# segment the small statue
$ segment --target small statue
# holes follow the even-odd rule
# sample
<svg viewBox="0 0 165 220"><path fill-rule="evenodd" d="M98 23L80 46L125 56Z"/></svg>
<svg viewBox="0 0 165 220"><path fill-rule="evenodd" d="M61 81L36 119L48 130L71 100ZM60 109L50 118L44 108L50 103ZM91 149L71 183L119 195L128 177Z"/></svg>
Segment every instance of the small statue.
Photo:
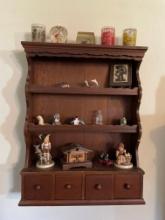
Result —
<svg viewBox="0 0 165 220"><path fill-rule="evenodd" d="M53 121L53 125L61 125L60 118L60 114L59 113L55 113L53 117L54 118Z"/></svg>
<svg viewBox="0 0 165 220"><path fill-rule="evenodd" d="M131 162L132 157L131 154L126 152L125 148L123 143L120 143L118 147L118 150L116 152L116 158L117 158L115 163L114 165L118 168L124 169L128 169L133 167L133 164Z"/></svg>
<svg viewBox="0 0 165 220"><path fill-rule="evenodd" d="M52 159L52 157L50 153L51 148L51 144L49 139L50 135L48 133L44 138L44 139L41 145L37 145L33 146L35 147L35 153L38 155L39 159L36 164L36 167L43 169L53 167L55 163L54 162ZM40 137L41 139L41 134Z"/></svg>
<svg viewBox="0 0 165 220"><path fill-rule="evenodd" d="M109 166L113 164L112 160L110 159L110 155L108 153L104 152L102 152L99 156L99 163L103 165Z"/></svg>
<svg viewBox="0 0 165 220"><path fill-rule="evenodd" d="M40 115L39 114L36 118L38 121L38 125L45 125L44 118Z"/></svg>
<svg viewBox="0 0 165 220"><path fill-rule="evenodd" d="M93 79L89 81L87 80L85 80L84 83L85 87L90 87L88 88L95 87L99 87L99 84L97 80L95 79Z"/></svg>
<svg viewBox="0 0 165 220"><path fill-rule="evenodd" d="M70 124L75 125L85 125L85 122L82 120L78 118L80 117L77 116L71 120L70 123Z"/></svg>
<svg viewBox="0 0 165 220"><path fill-rule="evenodd" d="M127 121L126 117L124 117L120 119L120 125L122 126L127 125Z"/></svg>

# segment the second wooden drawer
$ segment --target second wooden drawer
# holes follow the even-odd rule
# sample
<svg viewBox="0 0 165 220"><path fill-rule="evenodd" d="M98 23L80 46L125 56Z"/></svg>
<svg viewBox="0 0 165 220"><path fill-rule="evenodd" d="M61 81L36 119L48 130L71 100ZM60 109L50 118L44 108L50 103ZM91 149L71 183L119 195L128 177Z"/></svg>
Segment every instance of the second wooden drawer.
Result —
<svg viewBox="0 0 165 220"><path fill-rule="evenodd" d="M56 199L63 200L77 200L82 199L82 178L81 174L57 174L56 177L55 191L55 195Z"/></svg>

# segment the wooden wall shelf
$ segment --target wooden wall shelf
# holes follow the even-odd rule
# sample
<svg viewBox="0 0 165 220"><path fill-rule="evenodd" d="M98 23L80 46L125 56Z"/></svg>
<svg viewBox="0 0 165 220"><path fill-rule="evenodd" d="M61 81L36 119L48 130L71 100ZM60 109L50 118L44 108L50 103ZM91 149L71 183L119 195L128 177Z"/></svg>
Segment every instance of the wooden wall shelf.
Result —
<svg viewBox="0 0 165 220"><path fill-rule="evenodd" d="M44 126L39 125L35 125L32 123L31 122L28 126L29 131L35 133L46 133L63 132L71 131L74 132L99 132L116 133L136 133L137 131L137 125L127 126L129 125L124 126L116 125L80 125L76 126L72 125L42 125Z"/></svg>
<svg viewBox="0 0 165 220"><path fill-rule="evenodd" d="M57 88L49 86L40 86L32 85L27 89L29 93L40 94L51 94L72 95L70 94L77 95L113 95L130 96L134 96L138 95L138 88L136 87L131 89L129 88L80 88L82 87L74 88Z"/></svg>
<svg viewBox="0 0 165 220"><path fill-rule="evenodd" d="M98 45L61 44L30 42L26 41L22 43L26 54L28 66L28 74L25 89L27 110L24 131L25 135L26 151L25 165L21 173L21 200L19 205L38 205L42 206L49 205L113 205L144 204L143 193L143 170L139 168L139 162L138 149L141 137L141 127L139 111L141 99L142 91L139 74L139 68L147 47L137 47L116 46L110 47ZM61 159L61 148L68 143L72 143L79 144L88 148L94 154L92 168L78 168L67 171L62 170ZM38 145L39 139L39 134L50 134L50 139L52 147L51 154L55 162L55 166L51 168L43 170L36 168L37 157L35 153L34 145ZM133 168L126 170L116 168L112 165L103 165L98 158L101 152L107 152L111 155L111 160L115 160L115 152L120 142L123 142L127 151L131 153L132 157ZM114 88L110 87L111 67L115 64L127 64L132 66L132 79L130 88ZM52 118L55 113L60 113L62 125L55 126L50 124L42 125L36 125L35 119L37 115L42 115L46 122L52 122ZM103 125L93 125L93 113L100 109L103 117ZM75 116L79 117L87 123L86 125L76 126L67 124L67 120ZM100 86L97 88L87 88L79 86L86 80L91 80L96 78ZM127 117L128 125L123 126L118 125L122 117ZM55 86L63 82L67 83L72 87L68 88L60 88Z"/></svg>

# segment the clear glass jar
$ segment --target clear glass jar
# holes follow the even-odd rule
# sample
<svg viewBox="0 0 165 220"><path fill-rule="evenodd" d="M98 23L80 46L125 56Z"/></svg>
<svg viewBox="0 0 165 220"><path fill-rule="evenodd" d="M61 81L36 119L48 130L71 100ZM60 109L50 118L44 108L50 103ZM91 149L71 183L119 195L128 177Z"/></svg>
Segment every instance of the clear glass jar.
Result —
<svg viewBox="0 0 165 220"><path fill-rule="evenodd" d="M136 44L137 30L133 28L128 28L127 30L126 28L123 32L123 45L128 46L135 46Z"/></svg>
<svg viewBox="0 0 165 220"><path fill-rule="evenodd" d="M103 45L107 45L112 46L115 44L115 28L113 27L104 27L103 29L102 27L101 34L101 42Z"/></svg>
<svg viewBox="0 0 165 220"><path fill-rule="evenodd" d="M98 125L102 125L103 123L103 116L101 110L97 110L95 113L95 124Z"/></svg>
<svg viewBox="0 0 165 220"><path fill-rule="evenodd" d="M46 39L46 29L44 25L40 24L32 24L31 27L32 41L39 42L44 42Z"/></svg>

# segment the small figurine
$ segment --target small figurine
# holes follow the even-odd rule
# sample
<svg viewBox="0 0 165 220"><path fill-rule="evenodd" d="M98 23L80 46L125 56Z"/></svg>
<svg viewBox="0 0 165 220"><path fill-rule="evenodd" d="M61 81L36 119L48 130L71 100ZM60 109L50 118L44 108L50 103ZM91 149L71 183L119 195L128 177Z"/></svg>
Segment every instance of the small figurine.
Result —
<svg viewBox="0 0 165 220"><path fill-rule="evenodd" d="M127 121L126 117L124 117L120 119L120 125L122 126L127 125Z"/></svg>
<svg viewBox="0 0 165 220"><path fill-rule="evenodd" d="M57 83L56 82L55 87L66 88L70 88L70 85L66 82L60 82L62 83Z"/></svg>
<svg viewBox="0 0 165 220"><path fill-rule="evenodd" d="M118 168L124 169L128 169L133 167L133 164L131 162L132 157L131 154L126 152L125 148L123 143L120 143L118 147L118 150L116 152L116 158L117 158L115 163L114 165Z"/></svg>
<svg viewBox="0 0 165 220"><path fill-rule="evenodd" d="M99 156L99 163L103 165L109 166L113 164L112 160L110 160L110 155L108 153L104 152L102 152Z"/></svg>
<svg viewBox="0 0 165 220"><path fill-rule="evenodd" d="M89 81L87 80L84 81L84 86L87 87L91 88L92 87L99 87L99 84L97 80L95 79L93 79Z"/></svg>
<svg viewBox="0 0 165 220"><path fill-rule="evenodd" d="M101 110L97 110L95 113L95 124L98 125L102 125L103 123L103 116Z"/></svg>
<svg viewBox="0 0 165 220"><path fill-rule="evenodd" d="M82 120L78 118L80 117L77 116L71 120L70 123L70 124L75 125L85 125L85 122Z"/></svg>
<svg viewBox="0 0 165 220"><path fill-rule="evenodd" d="M53 125L61 125L60 118L60 114L59 113L55 113L53 117L54 118L53 121Z"/></svg>
<svg viewBox="0 0 165 220"><path fill-rule="evenodd" d="M92 166L92 161L89 160L89 156L88 156L90 152L92 152L93 151L89 149L84 147L79 144L74 144L72 143L65 146L62 151L64 158L63 156L62 164L63 170L68 170L72 168L81 167L91 168Z"/></svg>
<svg viewBox="0 0 165 220"><path fill-rule="evenodd" d="M39 114L36 118L38 121L38 125L45 125L44 118L40 115Z"/></svg>
<svg viewBox="0 0 165 220"><path fill-rule="evenodd" d="M44 138L42 143L41 145L37 145L33 146L35 147L35 153L38 155L39 159L36 164L36 167L43 169L53 167L55 163L54 162L52 159L52 157L50 153L51 148L51 144L49 139L50 135L48 133ZM40 134L40 138L42 137Z"/></svg>

